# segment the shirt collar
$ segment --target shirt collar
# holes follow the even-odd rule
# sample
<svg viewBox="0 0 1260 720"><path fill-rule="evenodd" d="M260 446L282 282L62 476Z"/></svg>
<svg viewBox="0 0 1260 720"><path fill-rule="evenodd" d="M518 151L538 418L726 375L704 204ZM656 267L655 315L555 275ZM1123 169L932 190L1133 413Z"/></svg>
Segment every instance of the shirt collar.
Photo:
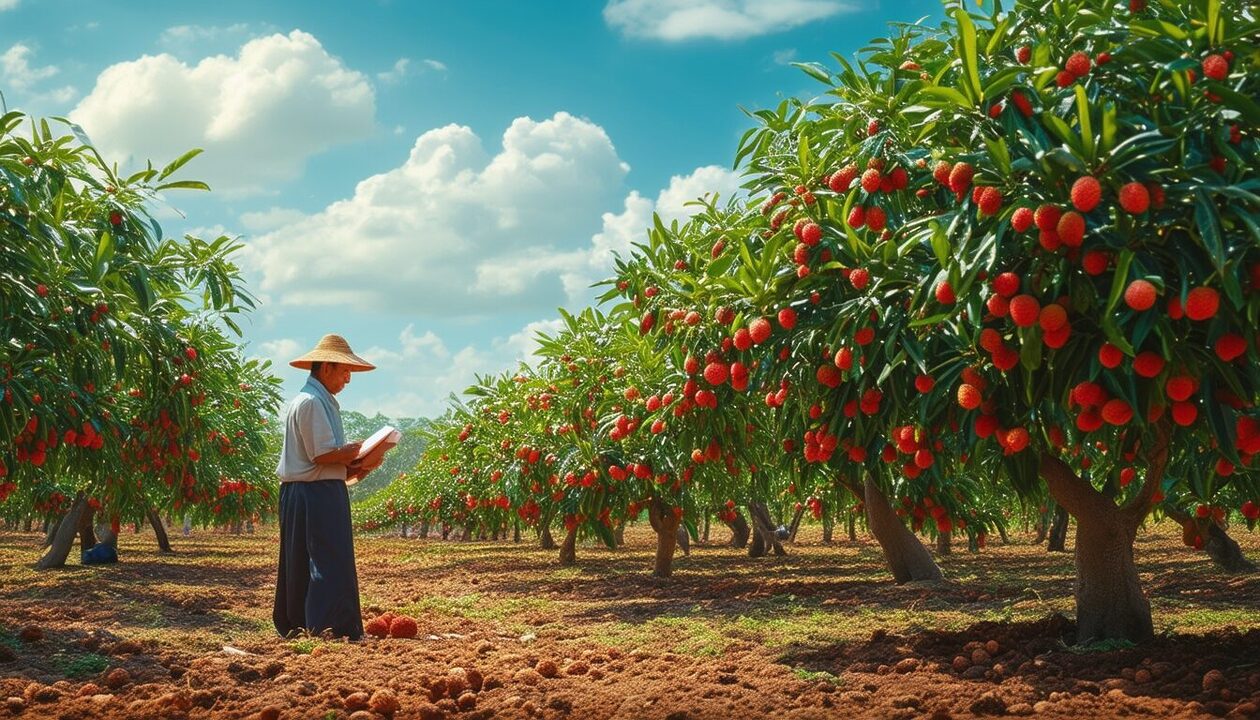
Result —
<svg viewBox="0 0 1260 720"><path fill-rule="evenodd" d="M319 380L313 376L309 376L303 390L322 400L338 410L340 409L339 404L335 398Z"/></svg>

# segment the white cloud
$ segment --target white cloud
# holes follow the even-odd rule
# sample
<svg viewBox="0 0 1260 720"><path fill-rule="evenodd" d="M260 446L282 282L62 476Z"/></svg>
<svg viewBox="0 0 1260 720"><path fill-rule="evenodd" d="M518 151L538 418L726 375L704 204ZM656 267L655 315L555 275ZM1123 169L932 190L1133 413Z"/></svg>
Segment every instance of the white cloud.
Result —
<svg viewBox="0 0 1260 720"><path fill-rule="evenodd" d="M244 260L261 274L260 288L288 304L348 304L367 309L401 308L413 313L458 316L501 310L507 302L515 312L550 312L567 298L553 258L587 251L601 212L624 195L623 183L627 170L602 127L562 112L542 122L518 117L504 133L501 148L490 156L470 128L452 125L427 132L417 139L407 160L397 169L360 181L352 197L335 202L322 211L250 242Z"/></svg>
<svg viewBox="0 0 1260 720"><path fill-rule="evenodd" d="M238 45L248 39L254 33L247 23L238 23L227 26L178 25L165 29L159 37L159 45L176 52L198 46L205 43L215 43L230 42Z"/></svg>
<svg viewBox="0 0 1260 720"><path fill-rule="evenodd" d="M0 12L9 10L14 9L17 7L19 0L0 0Z"/></svg>
<svg viewBox="0 0 1260 720"><path fill-rule="evenodd" d="M798 52L794 47L786 49L775 51L772 56L773 62L777 65L788 65L797 60Z"/></svg>
<svg viewBox="0 0 1260 720"><path fill-rule="evenodd" d="M335 145L368 136L374 129L375 99L371 85L362 74L347 68L310 34L296 30L287 35L277 34L248 41L235 57L216 55L191 66L166 53L112 65L100 74L93 90L70 115L83 126L107 158L135 165L151 158L158 163L166 162L197 146L206 149L181 175L204 180L217 190L233 193L261 192L300 175L308 158Z"/></svg>
<svg viewBox="0 0 1260 720"><path fill-rule="evenodd" d="M274 340L264 341L258 344L258 352L251 356L261 360L271 360L273 367L277 369L287 367L289 362L303 353L303 347L297 340L290 338L279 338Z"/></svg>
<svg viewBox="0 0 1260 720"><path fill-rule="evenodd" d="M240 217L241 225L247 230L253 233L265 233L298 222L307 216L299 210L277 207L273 207L265 211L249 212L243 213Z"/></svg>
<svg viewBox="0 0 1260 720"><path fill-rule="evenodd" d="M431 69L443 72L447 71L447 65L440 61L433 59L426 59L422 62Z"/></svg>
<svg viewBox="0 0 1260 720"><path fill-rule="evenodd" d="M408 67L411 61L407 58L399 58L389 71L378 73L377 78L382 82L388 84L395 84L401 81L408 73Z"/></svg>
<svg viewBox="0 0 1260 720"><path fill-rule="evenodd" d="M33 49L22 43L16 43L3 53L0 57L0 75L6 85L17 91L24 91L59 73L59 68L51 65L40 67L35 67L30 64L33 54Z"/></svg>
<svg viewBox="0 0 1260 720"><path fill-rule="evenodd" d="M609 0L603 12L606 23L628 36L667 41L680 41L699 38L734 40L780 32L843 12L854 10L852 6L836 0Z"/></svg>

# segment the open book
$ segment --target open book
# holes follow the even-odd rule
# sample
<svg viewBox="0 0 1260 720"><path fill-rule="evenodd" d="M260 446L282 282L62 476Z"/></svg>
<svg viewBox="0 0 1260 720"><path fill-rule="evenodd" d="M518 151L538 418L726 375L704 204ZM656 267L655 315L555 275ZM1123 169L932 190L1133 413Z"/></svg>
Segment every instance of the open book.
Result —
<svg viewBox="0 0 1260 720"><path fill-rule="evenodd" d="M359 452L355 459L357 461L373 456L371 460L364 465L365 469L370 470L378 467L385 452L394 447L400 442L402 436L400 431L393 427L386 425L362 442ZM347 480L348 486L358 482L359 478L355 477Z"/></svg>

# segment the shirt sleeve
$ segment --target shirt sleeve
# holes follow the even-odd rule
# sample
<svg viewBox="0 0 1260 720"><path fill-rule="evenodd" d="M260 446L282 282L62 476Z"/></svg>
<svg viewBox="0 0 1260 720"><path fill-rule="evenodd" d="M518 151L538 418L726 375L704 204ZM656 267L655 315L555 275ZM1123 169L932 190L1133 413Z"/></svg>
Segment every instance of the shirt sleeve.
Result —
<svg viewBox="0 0 1260 720"><path fill-rule="evenodd" d="M326 413L320 403L311 397L303 400L297 409L298 433L307 456L312 461L319 456L338 449L333 432Z"/></svg>

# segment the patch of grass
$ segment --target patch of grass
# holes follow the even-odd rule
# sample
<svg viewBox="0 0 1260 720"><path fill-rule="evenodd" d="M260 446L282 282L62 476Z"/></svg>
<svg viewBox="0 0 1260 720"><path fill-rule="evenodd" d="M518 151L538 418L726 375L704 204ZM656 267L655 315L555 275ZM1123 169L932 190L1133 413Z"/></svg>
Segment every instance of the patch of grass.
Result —
<svg viewBox="0 0 1260 720"><path fill-rule="evenodd" d="M109 658L96 653L70 654L58 652L51 659L51 664L56 671L68 678L75 679L96 675L104 671L109 666Z"/></svg>
<svg viewBox="0 0 1260 720"><path fill-rule="evenodd" d="M688 617L657 617L648 622L649 635L658 635L654 630L660 630L671 635L682 635L681 639L676 640L673 645L673 652L680 654L694 656L716 656L721 654L731 642L729 636L721 633L705 620Z"/></svg>
<svg viewBox="0 0 1260 720"><path fill-rule="evenodd" d="M272 628L272 622L268 619L263 619L246 616L224 610L216 612L228 631L269 632Z"/></svg>
<svg viewBox="0 0 1260 720"><path fill-rule="evenodd" d="M1226 608L1202 608L1176 602L1166 603L1166 607L1155 606L1153 613L1156 621L1170 632L1191 633L1208 632L1229 625L1240 627L1254 626L1260 623L1260 611L1240 607Z"/></svg>
<svg viewBox="0 0 1260 720"><path fill-rule="evenodd" d="M294 652L301 654L309 654L322 645L322 643L318 638L312 637L301 637L292 641L290 645Z"/></svg>
<svg viewBox="0 0 1260 720"><path fill-rule="evenodd" d="M837 686L844 685L844 680L827 671L814 671L803 668L793 668L793 674L799 679L805 681L825 681Z"/></svg>
<svg viewBox="0 0 1260 720"><path fill-rule="evenodd" d="M1138 646L1134 642L1123 639L1108 639L1081 644L1068 646L1067 650L1076 654L1089 654L1111 652L1122 650L1132 649Z"/></svg>

